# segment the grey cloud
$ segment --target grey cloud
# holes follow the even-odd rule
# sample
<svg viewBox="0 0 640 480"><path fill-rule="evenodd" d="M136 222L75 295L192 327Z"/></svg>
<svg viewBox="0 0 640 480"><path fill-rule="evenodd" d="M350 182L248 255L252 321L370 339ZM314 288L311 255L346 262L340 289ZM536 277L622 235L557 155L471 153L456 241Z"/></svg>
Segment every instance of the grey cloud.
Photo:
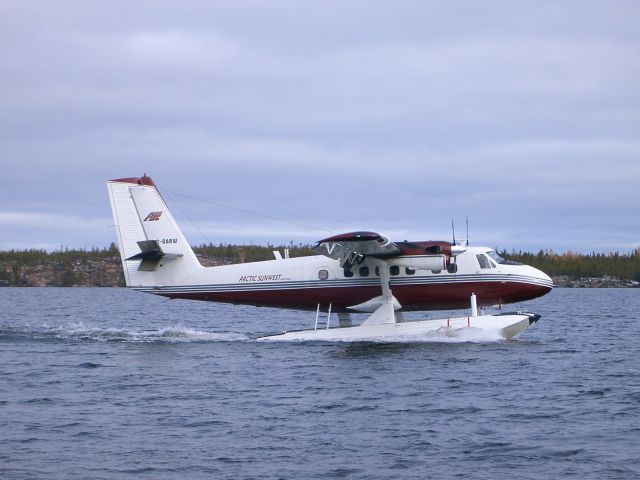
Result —
<svg viewBox="0 0 640 480"><path fill-rule="evenodd" d="M147 172L166 188L199 197L334 229L371 228L406 234L448 236L449 218L471 215L478 237L519 248L571 248L572 231L584 231L579 248L625 249L637 239L638 219L631 205L640 174L637 163L640 107L637 14L636 2L537 2L520 6L507 2L321 2L184 2L117 2L106 5L67 1L35 6L27 2L4 2L0 8L0 152L3 159L0 199L2 211L109 218L103 180ZM186 206L191 216L215 235L251 242L262 231L291 236L297 232L197 202ZM110 243L111 232L94 230L77 236L78 245ZM28 245L40 242L27 229L10 233ZM48 230L47 237L68 239L61 230ZM0 240L0 248L9 244L6 233Z"/></svg>

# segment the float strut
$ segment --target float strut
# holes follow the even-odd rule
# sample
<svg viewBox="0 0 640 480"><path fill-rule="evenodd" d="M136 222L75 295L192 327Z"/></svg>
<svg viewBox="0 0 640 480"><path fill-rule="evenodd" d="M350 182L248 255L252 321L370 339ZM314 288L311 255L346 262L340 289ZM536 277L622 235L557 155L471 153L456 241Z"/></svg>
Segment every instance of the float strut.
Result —
<svg viewBox="0 0 640 480"><path fill-rule="evenodd" d="M476 297L475 293L472 293L470 298L471 302L471 316L475 317L478 316L477 300Z"/></svg>

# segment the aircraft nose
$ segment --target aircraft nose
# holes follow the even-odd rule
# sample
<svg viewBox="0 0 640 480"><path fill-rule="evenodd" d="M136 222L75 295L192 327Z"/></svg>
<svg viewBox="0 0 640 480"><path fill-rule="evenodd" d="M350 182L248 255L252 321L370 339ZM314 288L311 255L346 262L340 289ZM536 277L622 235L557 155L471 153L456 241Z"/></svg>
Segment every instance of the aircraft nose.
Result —
<svg viewBox="0 0 640 480"><path fill-rule="evenodd" d="M545 273L542 271L538 269L531 267L533 271L533 275L539 282L541 286L547 287L549 292L555 286L552 279Z"/></svg>

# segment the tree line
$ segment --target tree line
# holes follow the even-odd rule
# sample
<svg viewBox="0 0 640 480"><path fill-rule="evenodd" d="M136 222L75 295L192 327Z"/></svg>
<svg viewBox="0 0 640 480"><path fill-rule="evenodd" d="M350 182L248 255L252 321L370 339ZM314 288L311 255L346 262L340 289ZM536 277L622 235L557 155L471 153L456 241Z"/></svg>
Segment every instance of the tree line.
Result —
<svg viewBox="0 0 640 480"><path fill-rule="evenodd" d="M50 252L38 249L0 251L0 285L9 286L54 285L58 286L79 285L95 286L124 285L119 251L113 242L108 248L76 249L63 248ZM619 279L640 281L640 248L628 253L593 253L586 254L569 252L561 253L540 250L536 253L517 251L500 251L501 255L510 260L534 266L552 276L566 276L572 279L595 277L610 277ZM313 246L308 244L270 245L258 245L214 244L210 243L195 246L194 250L204 264L225 264L249 262L274 259L274 249L282 252L287 248L291 257L314 255Z"/></svg>
<svg viewBox="0 0 640 480"><path fill-rule="evenodd" d="M296 257L307 256L316 254L313 250L312 245L306 244L272 245L268 245L264 246L251 244L247 245L220 244L216 245L209 243L193 247L195 254L216 258L231 263L239 263L260 261L275 259L273 251L277 250L283 253L287 248L291 257Z"/></svg>
<svg viewBox="0 0 640 480"><path fill-rule="evenodd" d="M510 260L530 265L543 271L551 276L558 276L565 275L574 279L590 277L610 277L622 280L631 280L640 281L640 247L631 252L625 253L614 252L610 253L598 253L594 252L587 254L568 252L559 254L552 251L540 251L536 253L517 251L506 252L502 251L500 255Z"/></svg>

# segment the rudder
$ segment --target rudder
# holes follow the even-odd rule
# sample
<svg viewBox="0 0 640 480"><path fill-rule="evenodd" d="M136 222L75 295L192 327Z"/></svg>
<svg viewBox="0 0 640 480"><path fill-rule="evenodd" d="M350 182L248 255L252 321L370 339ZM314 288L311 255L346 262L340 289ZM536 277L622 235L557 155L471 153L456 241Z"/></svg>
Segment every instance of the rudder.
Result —
<svg viewBox="0 0 640 480"><path fill-rule="evenodd" d="M185 284L184 278L202 268L195 255L151 178L145 175L140 178L125 178L108 181L107 183L125 278L128 287Z"/></svg>

